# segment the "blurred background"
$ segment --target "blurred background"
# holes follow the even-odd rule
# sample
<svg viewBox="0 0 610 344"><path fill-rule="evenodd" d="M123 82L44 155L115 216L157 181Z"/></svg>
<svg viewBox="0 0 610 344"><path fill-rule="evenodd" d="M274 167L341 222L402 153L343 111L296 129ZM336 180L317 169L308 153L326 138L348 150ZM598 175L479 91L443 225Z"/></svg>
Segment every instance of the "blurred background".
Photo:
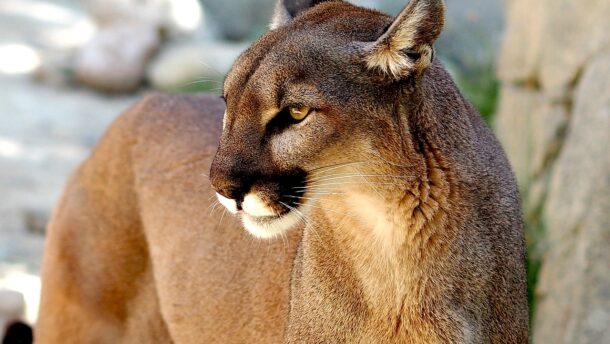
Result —
<svg viewBox="0 0 610 344"><path fill-rule="evenodd" d="M528 250L529 281L534 343L610 343L610 14L610 0L447 0L448 14L446 29L436 50L464 92L496 132L510 157L522 191ZM172 92L219 92L222 80L237 55L266 30L275 0L0 0L0 337L4 322L18 318L34 324L38 303L40 263L44 243L45 225L71 171L84 159L111 121L146 91L157 90ZM407 0L353 0L352 2L397 15Z"/></svg>

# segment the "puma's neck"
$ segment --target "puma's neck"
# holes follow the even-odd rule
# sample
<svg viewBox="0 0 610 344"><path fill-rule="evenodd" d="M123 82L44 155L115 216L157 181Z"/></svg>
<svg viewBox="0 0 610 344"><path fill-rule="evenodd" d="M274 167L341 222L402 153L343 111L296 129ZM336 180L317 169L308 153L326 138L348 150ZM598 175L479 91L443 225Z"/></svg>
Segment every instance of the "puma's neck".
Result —
<svg viewBox="0 0 610 344"><path fill-rule="evenodd" d="M322 196L310 212L310 221L305 231L293 281L291 318L322 334L327 323L341 324L333 329L327 329L329 333L346 335L345 342L448 342L447 330L464 338L471 338L472 311L464 308L465 300L471 296L462 293L470 287L464 284L464 273L474 270L469 247L473 247L465 217L473 211L466 184L469 172L463 169L465 153L470 150L472 130L468 118L454 106L465 101L451 82L445 81L443 89L433 86L448 77L440 65L434 65L419 87L399 95L388 117L399 130L383 131L384 139L369 150L375 157L360 156L357 160L374 162L352 165L340 173L353 175L351 182L339 186L338 192ZM350 337L350 333L358 333L357 337Z"/></svg>
<svg viewBox="0 0 610 344"><path fill-rule="evenodd" d="M454 220L447 213L456 211L454 201L457 190L452 186L453 173L451 167L431 145L422 152L410 152L417 161L403 164L393 163L376 172L380 174L410 177L405 179L395 178L391 185L377 184L381 179L373 177L362 178L360 187L339 195L330 195L320 200L312 222L304 234L301 257L305 268L313 269L300 274L300 287L316 293L328 286L328 290L319 296L331 301L338 310L345 306L345 312L355 312L369 323L360 325L369 328L371 321L375 322L374 326L389 336L406 331L403 327L418 321L424 313L453 286L445 272L454 264L459 263L454 259L456 234ZM337 278L349 281L337 284ZM397 179L404 185L394 185ZM410 143L407 149L414 149Z"/></svg>

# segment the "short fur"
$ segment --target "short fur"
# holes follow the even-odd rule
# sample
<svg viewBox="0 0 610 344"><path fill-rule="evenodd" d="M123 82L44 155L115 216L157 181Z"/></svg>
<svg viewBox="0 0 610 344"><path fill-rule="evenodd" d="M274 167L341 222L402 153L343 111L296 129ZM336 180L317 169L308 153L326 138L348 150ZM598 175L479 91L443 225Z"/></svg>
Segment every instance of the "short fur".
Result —
<svg viewBox="0 0 610 344"><path fill-rule="evenodd" d="M225 81L226 114L222 131L223 102L207 96L149 96L121 117L113 126L88 160L72 177L50 226L43 272L43 295L36 335L39 343L127 342L132 343L527 343L528 331L524 244L517 188L507 160L494 137L430 50L442 27L442 1L414 0L396 19L340 1L313 1L293 12L281 0L274 27L240 57ZM211 167L210 179L216 191L235 203L239 217L247 216L239 208L248 193L261 196L251 204L274 210L280 217L302 212L303 224L282 233L286 238L258 243L244 232L232 216L212 216L209 209L213 192L202 174ZM287 123L285 107L302 104L316 110L301 123ZM395 48L391 60L370 57ZM399 61L398 72L382 67Z"/></svg>

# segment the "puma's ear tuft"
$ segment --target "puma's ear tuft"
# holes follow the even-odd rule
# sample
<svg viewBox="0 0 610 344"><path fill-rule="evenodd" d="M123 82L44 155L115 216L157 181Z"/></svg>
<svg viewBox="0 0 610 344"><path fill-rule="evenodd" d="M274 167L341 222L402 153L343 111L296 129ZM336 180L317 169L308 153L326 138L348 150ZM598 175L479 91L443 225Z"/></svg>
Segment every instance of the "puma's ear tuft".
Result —
<svg viewBox="0 0 610 344"><path fill-rule="evenodd" d="M271 22L269 26L271 30L281 27L289 22L299 14L304 11L315 6L320 3L334 0L278 0L275 7L273 17Z"/></svg>
<svg viewBox="0 0 610 344"><path fill-rule="evenodd" d="M394 80L399 80L412 75L418 76L431 64L433 57L433 45L443 29L445 8L442 0L411 0L407 7L403 10L380 38L375 42L366 45L365 58L367 66L372 69L378 69Z"/></svg>

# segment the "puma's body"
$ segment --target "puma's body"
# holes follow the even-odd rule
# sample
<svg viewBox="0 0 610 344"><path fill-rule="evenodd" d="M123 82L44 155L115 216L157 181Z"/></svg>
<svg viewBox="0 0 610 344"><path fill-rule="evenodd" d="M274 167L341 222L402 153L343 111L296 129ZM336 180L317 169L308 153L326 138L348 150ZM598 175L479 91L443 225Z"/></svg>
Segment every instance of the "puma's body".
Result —
<svg viewBox="0 0 610 344"><path fill-rule="evenodd" d="M279 1L272 29L239 58L225 82L226 114L223 101L205 96L149 96L119 119L71 181L50 226L44 265L41 315L37 329L39 342L312 343L527 343L528 327L523 238L517 188L503 151L476 112L461 95L442 66L433 57L431 45L442 29L443 6L441 0L413 0L397 19L339 1L284 1ZM248 235L232 215L214 210L211 182L221 203L240 218L248 231L258 237L284 237L261 241Z"/></svg>
<svg viewBox="0 0 610 344"><path fill-rule="evenodd" d="M202 95L153 95L147 97L119 118L98 145L91 157L72 176L49 227L43 271L43 290L39 320L36 327L36 343L281 343L288 310L288 292L293 259L300 233L296 231L288 236L286 241L257 242L230 216L221 217L224 209L211 210L213 192L206 177L218 142L224 105L218 97Z"/></svg>

